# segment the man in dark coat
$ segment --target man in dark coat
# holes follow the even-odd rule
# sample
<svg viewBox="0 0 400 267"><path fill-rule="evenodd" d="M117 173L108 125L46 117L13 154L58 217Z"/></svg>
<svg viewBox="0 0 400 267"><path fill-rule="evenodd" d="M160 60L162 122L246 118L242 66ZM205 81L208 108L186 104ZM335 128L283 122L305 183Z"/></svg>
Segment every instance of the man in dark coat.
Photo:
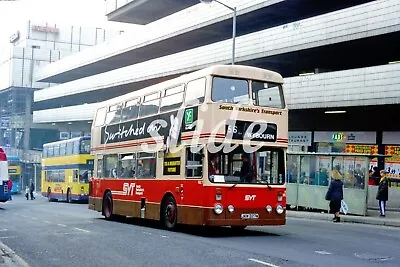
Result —
<svg viewBox="0 0 400 267"><path fill-rule="evenodd" d="M388 200L388 196L389 180L387 176L387 172L385 170L381 170L381 173L380 171L381 178L379 182L377 194L376 199L379 200L380 215L381 217L385 217L386 200L387 202Z"/></svg>
<svg viewBox="0 0 400 267"><path fill-rule="evenodd" d="M30 196L31 200L35 199L34 195L33 194L34 190L35 192L35 185L32 179L29 181L31 182L30 185Z"/></svg>

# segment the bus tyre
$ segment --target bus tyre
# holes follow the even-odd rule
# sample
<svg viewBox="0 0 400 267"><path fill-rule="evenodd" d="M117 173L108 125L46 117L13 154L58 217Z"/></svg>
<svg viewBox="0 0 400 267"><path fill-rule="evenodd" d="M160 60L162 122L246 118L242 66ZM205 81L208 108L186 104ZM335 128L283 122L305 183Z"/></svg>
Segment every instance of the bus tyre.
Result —
<svg viewBox="0 0 400 267"><path fill-rule="evenodd" d="M243 230L248 226L239 225L235 225L237 226L231 226L232 229L239 231Z"/></svg>
<svg viewBox="0 0 400 267"><path fill-rule="evenodd" d="M104 197L103 202L103 215L104 215L106 220L112 220L113 218L113 204L111 192L107 192Z"/></svg>
<svg viewBox="0 0 400 267"><path fill-rule="evenodd" d="M49 202L51 202L51 190L52 189L48 188L47 193L47 197Z"/></svg>
<svg viewBox="0 0 400 267"><path fill-rule="evenodd" d="M171 196L167 196L164 200L162 204L161 219L162 224L166 229L171 230L176 227L177 221L177 207L175 199Z"/></svg>
<svg viewBox="0 0 400 267"><path fill-rule="evenodd" d="M67 193L67 202L70 203L72 202L71 196L71 192L70 188L68 188Z"/></svg>

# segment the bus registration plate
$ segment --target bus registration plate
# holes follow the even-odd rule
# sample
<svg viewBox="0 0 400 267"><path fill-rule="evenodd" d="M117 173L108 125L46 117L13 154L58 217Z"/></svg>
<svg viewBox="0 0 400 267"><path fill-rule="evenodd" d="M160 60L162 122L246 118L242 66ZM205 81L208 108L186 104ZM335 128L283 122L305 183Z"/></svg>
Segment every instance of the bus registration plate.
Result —
<svg viewBox="0 0 400 267"><path fill-rule="evenodd" d="M255 213L252 213L248 214L241 214L241 219L259 219L259 214Z"/></svg>

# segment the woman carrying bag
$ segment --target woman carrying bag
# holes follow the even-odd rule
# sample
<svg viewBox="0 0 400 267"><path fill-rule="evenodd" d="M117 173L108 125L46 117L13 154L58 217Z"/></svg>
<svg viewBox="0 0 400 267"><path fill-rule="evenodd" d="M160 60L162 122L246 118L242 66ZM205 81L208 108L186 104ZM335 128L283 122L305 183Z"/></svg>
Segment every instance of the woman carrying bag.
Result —
<svg viewBox="0 0 400 267"><path fill-rule="evenodd" d="M339 166L335 166L334 170L332 172L332 176L333 178L329 186L328 190L326 194L325 199L330 201L329 205L330 209L330 213L334 214L333 222L340 222L340 214L341 202L343 199L343 183L341 180L342 176L340 172L340 168Z"/></svg>

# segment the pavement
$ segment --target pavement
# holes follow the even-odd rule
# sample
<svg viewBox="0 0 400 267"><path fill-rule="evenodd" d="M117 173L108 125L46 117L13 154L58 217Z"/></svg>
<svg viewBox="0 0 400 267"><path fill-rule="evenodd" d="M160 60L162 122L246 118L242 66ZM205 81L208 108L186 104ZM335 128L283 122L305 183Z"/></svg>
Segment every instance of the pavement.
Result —
<svg viewBox="0 0 400 267"><path fill-rule="evenodd" d="M341 222L350 223L357 223L364 224L385 226L400 227L400 212L388 211L385 213L385 217L379 217L379 211L375 210L368 210L366 216L347 215L341 214ZM320 212L298 211L291 210L287 210L287 217L292 218L299 218L315 220L332 221L333 215L328 213Z"/></svg>
<svg viewBox="0 0 400 267"><path fill-rule="evenodd" d="M312 219L310 213L303 213L303 217L296 218L291 215L301 214L289 211L286 226L250 227L246 230L240 231L228 227L224 228L181 227L175 231L167 231L160 229L157 223L153 222L129 219L117 221L106 221L99 213L89 210L87 205L52 202L42 198L28 201L16 196L11 202L0 206L0 243L3 243L0 267L53 267L74 266L78 267L123 266L208 266L290 267L341 266L364 267L399 267L400 257L396 248L400 242L400 228L375 225L330 222L330 215L322 214L326 219Z"/></svg>

